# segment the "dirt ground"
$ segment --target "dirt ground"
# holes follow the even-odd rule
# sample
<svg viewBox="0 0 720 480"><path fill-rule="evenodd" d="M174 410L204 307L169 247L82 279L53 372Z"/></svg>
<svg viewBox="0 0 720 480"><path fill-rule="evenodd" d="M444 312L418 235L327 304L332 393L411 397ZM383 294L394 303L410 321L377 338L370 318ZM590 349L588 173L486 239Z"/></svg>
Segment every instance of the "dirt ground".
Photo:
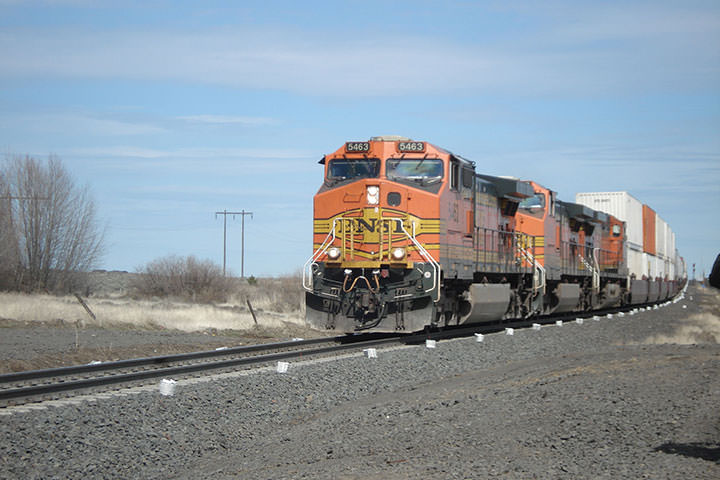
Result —
<svg viewBox="0 0 720 480"><path fill-rule="evenodd" d="M210 330L192 333L169 330L153 330L113 328L78 328L59 321L53 324L15 321L3 319L0 323L0 373L41 369L89 363L95 361L109 361L215 349L218 348L290 340L294 338L310 338L320 336L319 332L290 323L279 329L258 328L244 331L220 331Z"/></svg>

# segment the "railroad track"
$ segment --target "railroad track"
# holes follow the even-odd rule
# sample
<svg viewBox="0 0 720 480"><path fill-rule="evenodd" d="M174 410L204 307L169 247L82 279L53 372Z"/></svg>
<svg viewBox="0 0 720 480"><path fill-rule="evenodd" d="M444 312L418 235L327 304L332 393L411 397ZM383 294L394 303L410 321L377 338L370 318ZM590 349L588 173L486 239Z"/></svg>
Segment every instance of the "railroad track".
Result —
<svg viewBox="0 0 720 480"><path fill-rule="evenodd" d="M489 324L447 327L438 331L409 334L372 334L323 338L235 347L215 350L99 363L13 373L0 375L0 408L71 396L83 393L125 388L149 383L163 377L180 378L191 375L200 375L207 372L246 368L299 357L313 357L398 343L411 344L431 340L471 336L476 333L492 333L508 328L527 328L535 324L549 324L562 320L591 317L630 311L639 307L630 308L612 308L601 312L573 313L532 318L500 321Z"/></svg>
<svg viewBox="0 0 720 480"><path fill-rule="evenodd" d="M250 367L293 358L325 355L353 349L361 349L400 341L403 335L383 336L374 335L353 337L344 336L235 347L215 350L133 359L13 373L0 375L0 408L71 396L92 391L123 388L145 384L163 377L179 377L208 372Z"/></svg>

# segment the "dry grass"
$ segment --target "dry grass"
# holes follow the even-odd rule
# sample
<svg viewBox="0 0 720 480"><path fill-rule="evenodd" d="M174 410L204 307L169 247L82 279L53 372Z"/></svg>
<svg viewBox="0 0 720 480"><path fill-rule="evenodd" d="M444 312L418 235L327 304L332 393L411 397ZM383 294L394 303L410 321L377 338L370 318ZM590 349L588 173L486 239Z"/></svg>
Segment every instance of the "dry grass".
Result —
<svg viewBox="0 0 720 480"><path fill-rule="evenodd" d="M259 326L265 329L281 328L288 323L304 325L303 297L299 278L259 279L257 286L238 281L227 302L222 304L200 304L162 299L134 299L127 296L118 297L112 295L94 296L86 300L97 319L92 320L74 296L61 297L41 294L0 293L0 318L25 322L58 323L77 324L85 326L143 328L150 329L174 329L187 332L210 330L246 330L255 328L254 320L247 306L249 299L256 314Z"/></svg>
<svg viewBox="0 0 720 480"><path fill-rule="evenodd" d="M676 330L672 335L655 335L645 340L645 344L679 344L683 345L720 343L720 317L707 313L702 313L689 316Z"/></svg>
<svg viewBox="0 0 720 480"><path fill-rule="evenodd" d="M305 300L305 294L301 284L301 276L290 276L286 277L258 279L255 286L239 280L230 296L231 301L236 304L245 305L248 298L254 309L258 309L288 314L295 314L299 316L304 316Z"/></svg>
<svg viewBox="0 0 720 480"><path fill-rule="evenodd" d="M687 345L694 344L715 344L720 343L720 290L699 287L693 292L694 299L700 305L701 313L692 315L682 321L671 335L654 335L645 340L645 344L683 344Z"/></svg>
<svg viewBox="0 0 720 480"><path fill-rule="evenodd" d="M241 279L229 279L231 287L222 303L196 303L176 298L160 297L150 298L140 297L133 287L140 273L96 271L88 275L88 286L80 293L95 316L91 317L73 295L57 296L42 294L0 293L0 336L5 328L32 328L36 335L24 335L20 338L12 337L12 347L1 353L0 373L87 363L93 361L105 361L211 349L222 346L285 340L296 337L310 338L324 335L305 326L304 318L304 295L300 278L291 277L259 279L251 284ZM137 343L123 346L113 345L113 339L122 337L125 330L160 330L175 331L161 342L137 338ZM202 340L180 340L185 336L179 333L203 333ZM13 358L12 352L27 345L29 354ZM256 326L247 304L249 299L257 318ZM38 350L36 345L50 345L47 350ZM46 339L47 335L58 335L52 342ZM68 330L56 328L68 325ZM92 332L89 338L85 332Z"/></svg>

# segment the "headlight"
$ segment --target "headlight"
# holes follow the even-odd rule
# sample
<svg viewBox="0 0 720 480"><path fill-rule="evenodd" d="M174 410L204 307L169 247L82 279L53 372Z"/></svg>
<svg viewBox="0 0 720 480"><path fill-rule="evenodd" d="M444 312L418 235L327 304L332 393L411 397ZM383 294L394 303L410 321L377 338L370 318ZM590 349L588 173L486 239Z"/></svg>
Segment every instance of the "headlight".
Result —
<svg viewBox="0 0 720 480"><path fill-rule="evenodd" d="M331 247L327 252L328 258L331 260L336 260L340 257L341 253L340 249L336 247Z"/></svg>
<svg viewBox="0 0 720 480"><path fill-rule="evenodd" d="M379 193L379 187L377 186L368 186L367 189L367 200L368 204L374 205L378 205L380 196Z"/></svg>
<svg viewBox="0 0 720 480"><path fill-rule="evenodd" d="M391 253L392 259L398 261L402 260L405 256L406 253L404 248L401 248L397 247L399 248L394 248Z"/></svg>

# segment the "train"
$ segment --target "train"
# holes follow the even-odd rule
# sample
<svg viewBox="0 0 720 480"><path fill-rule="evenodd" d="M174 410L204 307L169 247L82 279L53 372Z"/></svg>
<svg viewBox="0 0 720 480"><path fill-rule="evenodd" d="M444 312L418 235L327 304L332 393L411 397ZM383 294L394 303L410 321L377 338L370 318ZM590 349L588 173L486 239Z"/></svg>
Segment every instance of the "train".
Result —
<svg viewBox="0 0 720 480"><path fill-rule="evenodd" d="M687 279L685 263L675 247L675 234L659 215L626 192L579 193L573 203L560 200L556 192L534 181L478 173L474 162L428 142L397 136L378 136L366 141L349 141L319 161L324 166L323 182L313 199L313 252L303 268L307 324L319 330L350 334L365 332L413 332L456 325L493 322L566 312L585 312L623 305L650 304L670 299L681 290Z"/></svg>

